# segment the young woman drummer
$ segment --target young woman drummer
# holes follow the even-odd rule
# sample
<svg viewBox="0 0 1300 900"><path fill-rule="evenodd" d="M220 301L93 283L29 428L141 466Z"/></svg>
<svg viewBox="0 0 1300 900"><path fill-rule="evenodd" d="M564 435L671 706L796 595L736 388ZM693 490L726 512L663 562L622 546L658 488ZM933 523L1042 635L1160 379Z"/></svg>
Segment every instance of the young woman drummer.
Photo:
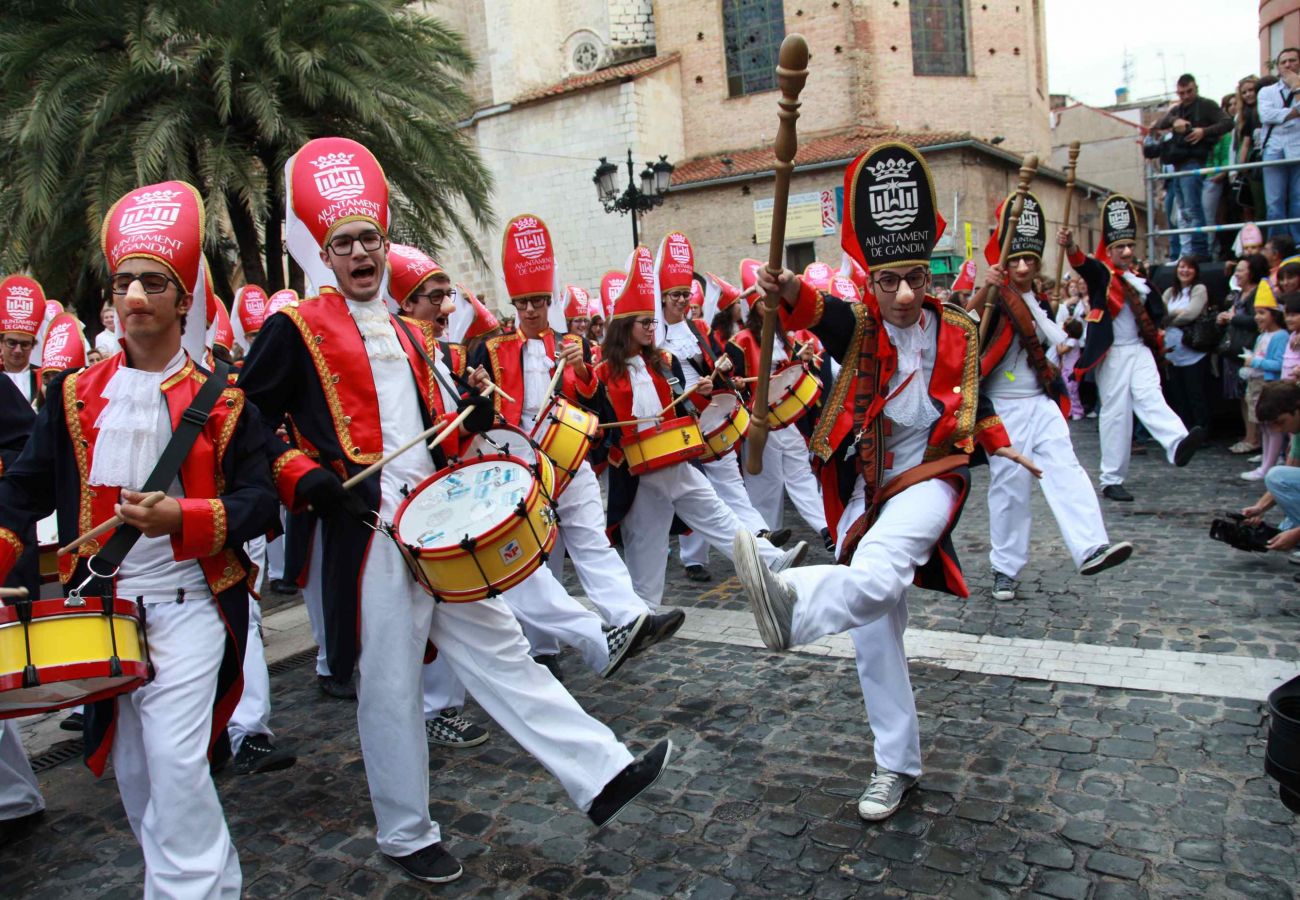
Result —
<svg viewBox="0 0 1300 900"><path fill-rule="evenodd" d="M691 415L690 406L703 410L712 392L711 381L702 379L694 394L665 411L685 382L681 364L671 353L655 348L654 261L648 249L638 246L629 261L627 281L617 297L603 347L603 359L595 371L602 385L601 417L610 441L610 490L606 517L611 530L621 535L627 566L638 594L654 607L661 602L669 552L669 533L674 515L726 556L732 558L732 537L741 526L734 513L720 500L705 475L682 459L635 477L630 473L625 455L627 448L638 440L638 433L666 420ZM758 540L762 560L778 573L799 562L807 550L803 542L784 554L765 539Z"/></svg>

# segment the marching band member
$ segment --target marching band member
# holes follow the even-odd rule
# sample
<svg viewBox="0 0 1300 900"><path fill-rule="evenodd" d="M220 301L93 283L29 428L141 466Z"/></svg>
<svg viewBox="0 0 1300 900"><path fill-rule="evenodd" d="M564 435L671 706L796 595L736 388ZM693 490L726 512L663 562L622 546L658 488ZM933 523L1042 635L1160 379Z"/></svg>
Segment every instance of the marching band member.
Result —
<svg viewBox="0 0 1300 900"><path fill-rule="evenodd" d="M1102 204L1102 239L1095 258L1086 256L1074 243L1069 228L1058 231L1058 244L1067 249L1069 262L1083 279L1090 297L1083 351L1074 371L1078 380L1095 367L1101 406L1099 431L1102 446L1100 480L1103 495L1114 501L1131 502L1134 496L1124 488L1131 451L1134 414L1163 448L1171 465L1186 466L1208 437L1206 429L1197 426L1189 432L1164 399L1156 362L1161 350L1161 338L1156 325L1164 315L1162 298L1145 280L1132 272L1137 218L1132 202L1122 195L1112 194Z"/></svg>
<svg viewBox="0 0 1300 900"><path fill-rule="evenodd" d="M919 732L903 640L907 616L906 593L910 583L966 597L967 591L950 537L969 489L968 460L977 442L987 452L1009 456L1034 471L1033 466L1011 447L995 413L978 403L977 326L963 310L944 306L927 294L931 251L942 230L929 171L918 153L908 145L886 142L859 156L846 171L844 196L855 199L845 210L841 244L870 274L871 286L862 303L847 302L812 289L787 269L776 279L763 268L758 274L759 288L770 296L779 293L782 327L811 329L843 367L815 430L811 446L819 465L827 518L833 523L841 565L810 566L775 575L762 566L753 537L742 531L736 535L736 564L766 646L776 651L849 630L856 649L858 672L874 742L876 771L858 803L859 817L875 821L892 815L921 772Z"/></svg>
<svg viewBox="0 0 1300 900"><path fill-rule="evenodd" d="M592 314L592 302L589 293L584 289L576 285L565 285L564 304L565 321L567 332L587 340ZM591 350L594 354L598 348L593 346Z"/></svg>
<svg viewBox="0 0 1300 900"><path fill-rule="evenodd" d="M45 318L46 300L41 284L26 276L13 274L0 282L0 340L4 373L33 408L38 410L41 405L41 385L36 365L32 364L32 357L37 341L37 335Z"/></svg>
<svg viewBox="0 0 1300 900"><path fill-rule="evenodd" d="M433 882L453 881L463 870L443 846L438 825L430 819L428 748L421 707L421 666L430 641L484 710L559 780L575 804L601 827L658 778L667 763L672 743L665 740L637 761L605 726L588 716L547 670L533 662L515 617L500 596L469 603L434 603L409 574L396 544L370 529L375 517L391 521L406 491L432 475L443 450L414 450L394 457L375 475L347 491L341 480L386 456L434 423L453 416L425 359L430 350L421 332L389 314L380 295L388 249L388 187L381 167L365 147L344 138L321 138L304 145L286 164L287 245L321 293L268 320L240 377L268 423L290 414L296 431L320 454L315 462L266 433L283 502L295 509L310 504L322 518L324 612L336 627L327 632L329 663L334 676L346 679L359 663L358 724L381 852L413 878ZM470 430L482 430L491 424L491 404L473 391L457 404L468 409ZM470 376L476 391L486 382L485 372Z"/></svg>
<svg viewBox="0 0 1300 900"><path fill-rule="evenodd" d="M610 450L610 488L606 519L611 530L620 532L627 566L638 595L656 609L661 601L666 573L664 562L669 556L669 535L674 515L730 559L732 550L728 537L742 527L736 516L719 498L707 478L691 465L679 462L633 477L623 456L626 447L637 439L637 431L663 417L689 415L684 409L663 412L682 388L685 378L680 361L670 352L655 348L655 261L646 247L637 247L630 259L627 279L616 301L596 375L605 390L602 417L605 423L634 422L611 430L617 445ZM798 563L808 548L802 543L784 554L764 538L756 539L764 564L782 570ZM702 379L691 397L682 401L703 410L712 392L711 379Z"/></svg>
<svg viewBox="0 0 1300 900"><path fill-rule="evenodd" d="M112 205L101 233L124 351L86 370L56 378L24 452L0 481L0 575L10 570L18 545L13 528L57 509L60 536L64 541L117 513L126 521L105 543L91 542L60 561L60 577L66 587L90 584L91 592L137 599L147 611L145 629L155 678L136 691L86 706L86 760L93 772L101 775L110 752L126 815L144 853L146 898L237 897L242 883L239 863L209 771L208 752L239 697L242 648L247 632L249 562L240 548L245 540L265 530L274 517L275 500L259 425L247 416L244 393L223 384L210 411L191 408L210 375L193 361L204 353L205 299L201 245L203 205L193 186L169 182L132 191ZM144 508L140 492L181 422L209 412L161 503ZM113 579L91 578L87 560L133 537Z"/></svg>
<svg viewBox="0 0 1300 900"><path fill-rule="evenodd" d="M1070 404L1061 375L1049 361L1047 349L1065 342L1066 335L1051 317L1046 298L1035 294L1033 284L1040 272L1047 228L1038 199L1028 192L1020 218L1013 229L1005 269L997 265L1015 197L1005 199L994 216L998 224L984 251L991 266L986 289L992 300L982 315L990 320L981 354L981 395L991 401L1013 444L1033 458L1045 473L1039 482L1077 571L1091 576L1125 561L1133 550L1128 542L1110 544L1094 487L1075 456L1066 419ZM988 502L991 546L989 558L994 578L993 599L1014 600L1019 572L1028 561L1031 531L1030 493L1033 480L1027 470L1012 460L993 455L989 460Z"/></svg>
<svg viewBox="0 0 1300 900"><path fill-rule="evenodd" d="M732 361L712 341L706 321L686 318L691 296L698 285L694 275L694 253L688 238L680 232L671 232L661 240L655 263L655 287L657 313L656 344L672 353L682 365L684 390L691 391L703 377L714 379L715 365L719 370L716 377L723 379L731 373ZM699 465L722 502L735 514L742 524L778 547L789 541L789 531L774 538L766 521L754 508L740 471L737 452ZM699 582L708 581L711 577L708 569L709 545L701 534L693 532L679 536L680 557L688 579ZM713 381L711 396L721 394L726 388L726 381Z"/></svg>

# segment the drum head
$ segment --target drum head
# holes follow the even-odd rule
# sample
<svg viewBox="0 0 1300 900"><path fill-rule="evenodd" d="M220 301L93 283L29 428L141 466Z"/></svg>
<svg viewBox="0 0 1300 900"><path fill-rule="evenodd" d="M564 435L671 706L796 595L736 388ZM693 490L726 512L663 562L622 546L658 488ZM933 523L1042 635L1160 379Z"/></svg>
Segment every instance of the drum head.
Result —
<svg viewBox="0 0 1300 900"><path fill-rule="evenodd" d="M523 431L507 426L499 426L475 435L462 458L464 462L470 462L484 457L504 455L518 457L530 465L537 461L537 451L535 443Z"/></svg>
<svg viewBox="0 0 1300 900"><path fill-rule="evenodd" d="M702 433L709 434L726 424L734 415L738 402L736 395L729 393L721 393L713 396L709 405L700 413L699 424Z"/></svg>
<svg viewBox="0 0 1300 900"><path fill-rule="evenodd" d="M795 384L804 373L803 367L799 363L788 364L783 368L772 374L770 382L769 397L774 399L780 397L791 390Z"/></svg>
<svg viewBox="0 0 1300 900"><path fill-rule="evenodd" d="M417 550L437 551L456 547L465 538L477 538L514 515L519 503L527 498L534 481L532 471L520 460L498 455L462 464L439 474L410 494L399 511L394 526L399 541Z"/></svg>

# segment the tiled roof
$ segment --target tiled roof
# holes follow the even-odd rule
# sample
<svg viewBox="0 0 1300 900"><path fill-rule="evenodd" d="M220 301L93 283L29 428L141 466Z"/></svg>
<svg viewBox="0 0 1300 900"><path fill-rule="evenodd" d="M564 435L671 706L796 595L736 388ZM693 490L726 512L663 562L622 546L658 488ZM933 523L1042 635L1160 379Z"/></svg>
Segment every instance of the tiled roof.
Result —
<svg viewBox="0 0 1300 900"><path fill-rule="evenodd" d="M654 56L612 66L589 73L571 77L546 87L526 92L512 101L514 107L598 86L630 79L656 71L678 60L680 54L676 52L658 56Z"/></svg>
<svg viewBox="0 0 1300 900"><path fill-rule="evenodd" d="M824 162L853 158L874 144L889 141L901 141L919 148L970 139L970 134L953 132L929 132L909 133L866 127L860 127L846 131L802 139L794 160L796 167ZM728 152L690 160L677 165L672 176L673 187L730 176L762 173L773 170L775 161L771 144L755 148ZM732 161L730 166L725 166L722 160L728 156Z"/></svg>

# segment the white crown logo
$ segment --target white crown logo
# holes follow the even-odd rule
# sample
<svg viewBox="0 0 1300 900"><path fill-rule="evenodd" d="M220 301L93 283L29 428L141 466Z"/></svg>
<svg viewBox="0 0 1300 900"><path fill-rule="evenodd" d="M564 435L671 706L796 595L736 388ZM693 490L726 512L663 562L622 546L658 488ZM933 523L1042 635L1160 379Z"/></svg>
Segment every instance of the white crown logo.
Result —
<svg viewBox="0 0 1300 900"><path fill-rule="evenodd" d="M177 197L182 195L183 191L168 189L159 189L161 190L145 191L132 197L133 201L138 205L157 203L169 203Z"/></svg>
<svg viewBox="0 0 1300 900"><path fill-rule="evenodd" d="M867 167L876 180L892 180L907 177L917 161L897 158L883 160Z"/></svg>
<svg viewBox="0 0 1300 900"><path fill-rule="evenodd" d="M337 153L324 154L309 162L317 168L321 170L334 167L349 165L355 154Z"/></svg>
<svg viewBox="0 0 1300 900"><path fill-rule="evenodd" d="M517 231L525 231L538 228L539 224L538 220L534 217L525 216L515 220L514 227Z"/></svg>
<svg viewBox="0 0 1300 900"><path fill-rule="evenodd" d="M9 287L8 291L10 296L22 298L28 298L32 296L34 292L32 288L24 285L16 284Z"/></svg>

